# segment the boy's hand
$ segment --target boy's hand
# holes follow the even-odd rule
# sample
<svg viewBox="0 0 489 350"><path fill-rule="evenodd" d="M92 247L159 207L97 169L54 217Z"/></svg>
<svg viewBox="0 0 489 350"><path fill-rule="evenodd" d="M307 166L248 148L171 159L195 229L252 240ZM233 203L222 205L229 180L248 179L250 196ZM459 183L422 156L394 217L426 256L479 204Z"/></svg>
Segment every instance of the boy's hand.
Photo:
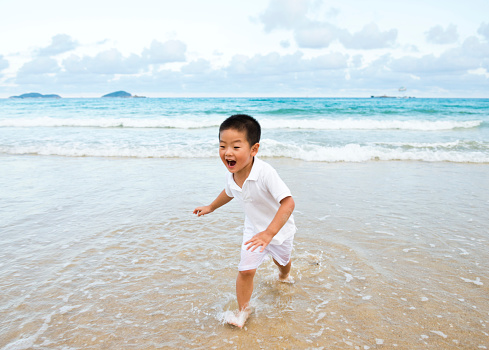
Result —
<svg viewBox="0 0 489 350"><path fill-rule="evenodd" d="M211 213L213 211L210 206L201 206L203 207L199 207L195 209L194 208L193 214L195 214L199 217L204 215L207 214Z"/></svg>
<svg viewBox="0 0 489 350"><path fill-rule="evenodd" d="M248 245L247 250L251 250L252 252L261 246L262 247L260 251L261 252L263 252L266 247L270 243L274 236L274 234L266 230L257 234L245 243L245 245Z"/></svg>
<svg viewBox="0 0 489 350"><path fill-rule="evenodd" d="M206 214L212 213L215 210L219 208L227 203L232 200L232 197L230 197L226 194L225 190L222 190L222 191L218 196L210 205L198 207L194 209L193 214L195 214L200 217Z"/></svg>

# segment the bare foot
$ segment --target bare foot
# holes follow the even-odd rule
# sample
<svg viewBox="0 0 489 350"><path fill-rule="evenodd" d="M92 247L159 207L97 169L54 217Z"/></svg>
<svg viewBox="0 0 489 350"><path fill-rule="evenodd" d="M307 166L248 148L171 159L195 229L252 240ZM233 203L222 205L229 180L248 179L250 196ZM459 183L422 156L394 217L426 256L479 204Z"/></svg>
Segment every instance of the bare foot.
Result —
<svg viewBox="0 0 489 350"><path fill-rule="evenodd" d="M234 314L231 313L227 316L225 321L229 324L233 325L237 327L242 328L244 325L246 321L252 312L252 311L249 307L245 309Z"/></svg>
<svg viewBox="0 0 489 350"><path fill-rule="evenodd" d="M279 273L278 280L280 282L285 283L294 284L295 282L294 278L289 274L284 278L281 278L280 274Z"/></svg>

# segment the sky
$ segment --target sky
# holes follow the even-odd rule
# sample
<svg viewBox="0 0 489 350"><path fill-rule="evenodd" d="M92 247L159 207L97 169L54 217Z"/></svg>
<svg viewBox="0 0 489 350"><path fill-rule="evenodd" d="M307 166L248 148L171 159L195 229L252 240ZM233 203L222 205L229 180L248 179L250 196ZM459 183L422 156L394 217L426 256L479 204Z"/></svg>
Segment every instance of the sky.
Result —
<svg viewBox="0 0 489 350"><path fill-rule="evenodd" d="M489 97L489 0L245 0L137 0L87 0L74 2L63 0L0 0L0 98L30 92L55 93L65 97L97 97L110 92L124 90L132 94L153 97L289 96L294 97L368 97L375 95L428 97Z"/></svg>

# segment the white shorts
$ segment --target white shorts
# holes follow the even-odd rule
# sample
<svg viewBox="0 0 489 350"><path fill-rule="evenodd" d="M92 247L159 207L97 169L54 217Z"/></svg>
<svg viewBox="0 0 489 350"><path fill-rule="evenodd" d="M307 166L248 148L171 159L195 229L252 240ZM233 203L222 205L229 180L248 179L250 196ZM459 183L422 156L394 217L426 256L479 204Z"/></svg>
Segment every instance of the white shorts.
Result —
<svg viewBox="0 0 489 350"><path fill-rule="evenodd" d="M247 247L244 243L250 239L248 238L244 238L241 248L241 260L238 267L238 271L243 271L257 269L260 265L266 259L271 255L280 265L285 266L290 262L293 245L293 241L294 237L290 237L292 238L287 239L280 245L274 245L270 244L265 248L263 252L260 251L262 247L255 248L255 251L247 250Z"/></svg>

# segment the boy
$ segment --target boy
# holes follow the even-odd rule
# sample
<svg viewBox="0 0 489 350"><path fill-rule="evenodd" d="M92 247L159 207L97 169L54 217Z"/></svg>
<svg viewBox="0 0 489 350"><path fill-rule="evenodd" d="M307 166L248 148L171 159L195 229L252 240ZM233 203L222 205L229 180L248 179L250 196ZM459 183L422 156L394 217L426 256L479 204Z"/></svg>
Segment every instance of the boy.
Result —
<svg viewBox="0 0 489 350"><path fill-rule="evenodd" d="M196 208L193 213L201 216L212 212L236 198L243 208L245 213L243 240L241 248L241 260L238 267L239 272L236 282L236 292L238 304L238 312L226 321L231 324L241 328L251 313L249 304L253 290L253 279L258 267L268 255L272 255L273 260L279 270L279 282L294 283L293 279L290 275L293 240L296 229L292 215L295 205L289 189L270 165L255 157L258 151L261 132L260 124L253 118L247 115L239 114L227 118L221 125L219 131L220 148L219 153L221 159L228 171L225 188L210 205Z"/></svg>

